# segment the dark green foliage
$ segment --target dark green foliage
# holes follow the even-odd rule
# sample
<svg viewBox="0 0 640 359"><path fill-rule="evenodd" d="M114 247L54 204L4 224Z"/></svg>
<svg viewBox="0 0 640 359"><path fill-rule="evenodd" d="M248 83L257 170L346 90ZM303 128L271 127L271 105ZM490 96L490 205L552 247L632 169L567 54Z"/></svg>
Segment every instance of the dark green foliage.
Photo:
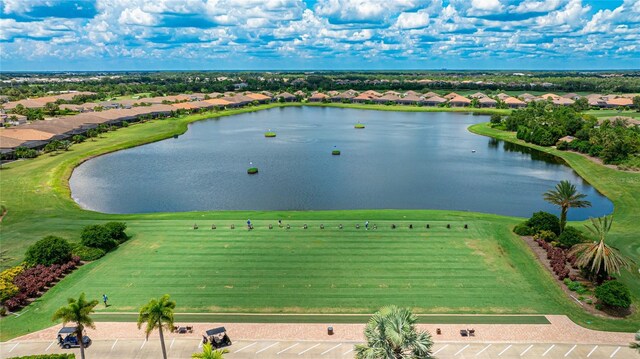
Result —
<svg viewBox="0 0 640 359"><path fill-rule="evenodd" d="M86 261L93 261L103 257L106 253L105 251L99 248L88 247L81 244L78 244L73 248L72 253L74 256L78 256L81 260Z"/></svg>
<svg viewBox="0 0 640 359"><path fill-rule="evenodd" d="M39 264L47 266L54 264L59 264L68 262L71 258L71 253L72 249L69 243L65 239L54 236L48 236L38 241L29 247L25 255L25 261L28 265L33 266Z"/></svg>
<svg viewBox="0 0 640 359"><path fill-rule="evenodd" d="M580 282L574 281L568 278L564 278L564 282L568 289L577 293L578 294L585 294L589 292L588 289L583 286Z"/></svg>
<svg viewBox="0 0 640 359"><path fill-rule="evenodd" d="M36 150L20 146L22 147L17 147L14 153L17 159L18 158L33 158L37 157L38 154Z"/></svg>
<svg viewBox="0 0 640 359"><path fill-rule="evenodd" d="M81 234L81 244L85 246L90 247L99 248L107 252L114 249L118 246L118 242L111 237L111 233L108 229L101 225L89 225L84 228Z"/></svg>
<svg viewBox="0 0 640 359"><path fill-rule="evenodd" d="M537 233L544 230L554 232L557 236L560 232L560 222L558 217L552 214L545 212L541 211L533 214L531 218L526 221L526 225L532 229L534 233Z"/></svg>
<svg viewBox="0 0 640 359"><path fill-rule="evenodd" d="M557 143L556 147L558 150L565 151L569 149L569 143L565 141L561 141Z"/></svg>
<svg viewBox="0 0 640 359"><path fill-rule="evenodd" d="M629 308L631 304L631 296L629 288L624 283L616 281L608 281L596 288L595 292L596 298L598 298L602 304L614 308Z"/></svg>
<svg viewBox="0 0 640 359"><path fill-rule="evenodd" d="M75 354L71 353L72 354L44 354L25 356L7 358L10 359L76 359Z"/></svg>
<svg viewBox="0 0 640 359"><path fill-rule="evenodd" d="M129 238L125 232L126 228L127 228L126 223L122 222L109 222L103 225L107 230L109 232L109 236L114 240L121 244L129 239Z"/></svg>
<svg viewBox="0 0 640 359"><path fill-rule="evenodd" d="M533 230L524 222L515 226L513 230L514 233L521 236L529 236L535 234Z"/></svg>
<svg viewBox="0 0 640 359"><path fill-rule="evenodd" d="M577 228L568 226L563 231L557 239L557 241L561 247L566 248L571 248L573 245L584 242L586 239L583 233L579 230Z"/></svg>
<svg viewBox="0 0 640 359"><path fill-rule="evenodd" d="M621 164L640 151L640 129L636 126L629 126L627 121L619 119L611 120L606 120L599 124L597 120L591 116L582 115L573 108L569 107L557 107L541 102L539 103L531 103L527 108L513 111L504 122L506 130L517 131L517 138L532 143L543 146L551 146L557 144L558 139L568 135L575 136L576 140L567 144L558 144L558 149L564 150L569 149L588 154L595 157L599 157L607 164Z"/></svg>

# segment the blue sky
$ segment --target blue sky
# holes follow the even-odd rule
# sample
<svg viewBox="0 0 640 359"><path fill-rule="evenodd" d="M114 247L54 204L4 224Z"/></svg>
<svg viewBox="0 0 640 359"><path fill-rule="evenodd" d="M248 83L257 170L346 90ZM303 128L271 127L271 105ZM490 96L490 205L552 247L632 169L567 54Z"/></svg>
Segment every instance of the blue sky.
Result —
<svg viewBox="0 0 640 359"><path fill-rule="evenodd" d="M0 70L62 71L77 70L185 70L351 69L582 69L640 69L640 0L521 0L215 0L0 0Z"/></svg>

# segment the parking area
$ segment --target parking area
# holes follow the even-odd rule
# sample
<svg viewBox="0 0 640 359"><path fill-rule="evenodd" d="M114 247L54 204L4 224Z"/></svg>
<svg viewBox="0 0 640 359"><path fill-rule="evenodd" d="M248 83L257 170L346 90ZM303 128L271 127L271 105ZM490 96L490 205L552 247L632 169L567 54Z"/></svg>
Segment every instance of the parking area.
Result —
<svg viewBox="0 0 640 359"><path fill-rule="evenodd" d="M614 345L562 344L540 343L493 343L471 342L439 342L434 345L433 352L435 357L445 359L450 358L505 359L531 359L538 358L561 359L626 359L639 357L634 351L624 346ZM259 358L263 359L288 358L330 358L354 358L353 350L355 342L286 341L250 340L235 341L229 349L230 353L224 357L231 359L240 359ZM161 352L159 340L149 340L118 339L114 340L95 340L86 351L92 357L108 359L125 358L158 358ZM69 351L59 348L55 342L32 341L0 343L1 358L46 353L61 353ZM173 358L190 358L192 354L200 349L202 344L198 339L171 339L166 342L168 357ZM70 350L78 353L77 348Z"/></svg>

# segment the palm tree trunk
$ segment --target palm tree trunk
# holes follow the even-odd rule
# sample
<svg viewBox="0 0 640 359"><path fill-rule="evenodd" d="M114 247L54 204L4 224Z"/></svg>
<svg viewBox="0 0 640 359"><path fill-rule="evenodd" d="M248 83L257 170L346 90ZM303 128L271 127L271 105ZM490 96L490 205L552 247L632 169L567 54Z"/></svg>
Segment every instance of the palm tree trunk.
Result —
<svg viewBox="0 0 640 359"><path fill-rule="evenodd" d="M568 208L567 206L563 206L561 210L560 227L560 232L561 234L564 229L566 224L566 220L567 216Z"/></svg>
<svg viewBox="0 0 640 359"><path fill-rule="evenodd" d="M81 359L85 359L84 345L83 340L83 336L81 332L78 335L77 333L77 337L80 348Z"/></svg>
<svg viewBox="0 0 640 359"><path fill-rule="evenodd" d="M159 329L159 333L161 344L161 345L163 356L164 359L167 359L166 349L165 346L163 333L162 326L160 323Z"/></svg>

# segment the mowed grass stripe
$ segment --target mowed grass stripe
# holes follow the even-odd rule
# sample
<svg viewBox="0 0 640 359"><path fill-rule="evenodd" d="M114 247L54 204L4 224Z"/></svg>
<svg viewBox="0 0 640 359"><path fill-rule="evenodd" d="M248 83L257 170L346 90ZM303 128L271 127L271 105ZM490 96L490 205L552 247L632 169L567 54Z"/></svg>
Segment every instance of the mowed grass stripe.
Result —
<svg viewBox="0 0 640 359"><path fill-rule="evenodd" d="M128 310L150 293L162 294L168 288L183 310L197 311L218 308L224 311L236 308L261 311L265 308L315 308L322 309L344 307L346 312L372 310L381 305L400 302L414 307L448 311L455 306L474 312L502 311L507 312L526 311L537 312L534 304L511 309L502 309L522 300L522 293L528 293L532 301L543 300L518 272L504 267L510 260L496 249L500 247L494 238L472 238L479 232L474 230L444 230L427 233L411 230L343 231L339 237L322 230L282 230L274 237L269 230L228 230L220 232L188 229L162 225L155 228L156 237L133 227L134 238L91 268L91 285L109 293L112 304L109 310ZM507 284L511 290L501 289L498 297L495 290ZM472 248L467 244L471 239L481 246ZM303 227L301 222L293 222L295 226ZM487 262L486 257L493 257L492 262ZM113 278L119 278L119 283L114 283Z"/></svg>

